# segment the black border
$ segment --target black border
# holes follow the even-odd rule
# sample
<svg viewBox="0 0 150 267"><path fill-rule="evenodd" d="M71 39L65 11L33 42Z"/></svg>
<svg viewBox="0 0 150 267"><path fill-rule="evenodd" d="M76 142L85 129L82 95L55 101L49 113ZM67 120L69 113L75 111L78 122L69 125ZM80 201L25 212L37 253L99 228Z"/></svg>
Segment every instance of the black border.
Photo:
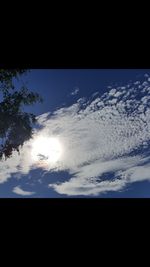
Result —
<svg viewBox="0 0 150 267"><path fill-rule="evenodd" d="M119 218L121 219L123 218L126 220L129 215L133 219L144 219L145 215L148 219L149 213L145 213L146 209L150 210L150 198L88 198L40 198L35 199L31 198L0 198L0 206L1 216L5 219L5 215L14 218L14 213L17 214L17 217L20 216L24 217L29 216L33 219L38 217L41 221L43 217L45 219L52 218L55 222L55 217L60 219L65 220L69 217L69 220L78 220L78 215L83 220L92 220L92 216L101 217L104 221L108 218L115 221Z"/></svg>
<svg viewBox="0 0 150 267"><path fill-rule="evenodd" d="M20 46L14 42L10 48L9 42L1 48L0 61L0 67L9 68L54 68L58 69L63 68L72 69L76 68L85 69L102 68L109 69L113 68L118 69L122 68L125 69L133 69L150 68L150 61L149 44L148 40L144 41L142 40L142 36L138 40L128 37L120 39L116 39L111 36L110 35L111 43L108 36L101 37L97 36L97 38L93 40L89 38L83 38L80 40L72 40L70 36L65 40L65 38L60 40L56 38L52 37L45 40L40 39L40 35L38 40L33 38L32 38L30 42L25 42L20 39Z"/></svg>

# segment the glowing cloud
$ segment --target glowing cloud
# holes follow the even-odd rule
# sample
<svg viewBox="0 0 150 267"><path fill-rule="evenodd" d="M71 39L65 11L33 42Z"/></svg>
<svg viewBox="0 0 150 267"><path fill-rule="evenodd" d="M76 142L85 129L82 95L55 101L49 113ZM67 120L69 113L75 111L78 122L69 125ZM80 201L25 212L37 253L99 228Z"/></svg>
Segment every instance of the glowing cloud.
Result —
<svg viewBox="0 0 150 267"><path fill-rule="evenodd" d="M55 164L60 158L62 154L62 148L60 143L58 139L53 137L39 136L35 138L32 144L31 155L32 158L35 162L44 161L48 164Z"/></svg>

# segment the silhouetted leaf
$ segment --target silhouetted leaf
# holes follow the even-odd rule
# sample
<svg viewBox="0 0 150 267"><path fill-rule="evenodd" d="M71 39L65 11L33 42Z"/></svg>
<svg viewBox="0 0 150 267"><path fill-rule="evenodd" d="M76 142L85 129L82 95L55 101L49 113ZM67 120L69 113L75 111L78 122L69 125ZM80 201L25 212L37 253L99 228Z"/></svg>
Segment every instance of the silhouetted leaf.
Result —
<svg viewBox="0 0 150 267"><path fill-rule="evenodd" d="M15 87L13 83L14 78L19 80L20 76L28 72L29 71L24 69L20 69L10 70L0 69L0 90L3 95L3 100L0 104L0 138L3 142L0 147L0 159L5 158L5 159L9 158L14 150L19 152L19 148L23 145L25 141L29 140L32 136L32 126L36 121L35 115L31 113L27 113L22 110L23 105L31 105L37 102L42 102L43 100L39 94L29 91L27 87L24 85L18 90L14 91Z"/></svg>

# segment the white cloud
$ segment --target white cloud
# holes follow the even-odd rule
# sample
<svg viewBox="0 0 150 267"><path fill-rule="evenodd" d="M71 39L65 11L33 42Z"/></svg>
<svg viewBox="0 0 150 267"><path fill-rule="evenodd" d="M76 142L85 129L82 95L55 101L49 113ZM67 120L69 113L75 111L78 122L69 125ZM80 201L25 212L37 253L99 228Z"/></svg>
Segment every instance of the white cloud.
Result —
<svg viewBox="0 0 150 267"><path fill-rule="evenodd" d="M100 160L94 163L89 164L79 168L79 171L74 174L73 178L70 179L70 180L63 183L57 184L51 184L48 186L56 190L59 194L74 195L85 195L83 196L93 195L97 196L101 193L105 193L109 191L118 191L124 188L125 186L129 181L123 177L123 179L118 179L118 177L112 180L113 181L109 180L110 172L116 172L116 174L121 170L123 171L133 166L140 161L138 157L131 158L133 157L129 157L127 158L121 159L103 162L103 164ZM107 174L104 181L102 174ZM122 172L121 172L119 176L121 176ZM101 177L98 179L96 178Z"/></svg>
<svg viewBox="0 0 150 267"><path fill-rule="evenodd" d="M114 98L115 96L116 98L122 95L122 92L118 91L114 94Z"/></svg>
<svg viewBox="0 0 150 267"><path fill-rule="evenodd" d="M71 93L72 96L77 95L79 91L79 88L77 87L75 87L73 91Z"/></svg>
<svg viewBox="0 0 150 267"><path fill-rule="evenodd" d="M52 167L48 165L40 166L47 171L68 171L71 177L68 181L51 184L48 186L60 194L73 195L98 195L105 192L122 190L126 185L136 181L150 180L150 167L146 161L147 160L145 152L150 140L150 116L149 99L148 95L149 91L147 84L142 84L141 89L133 83L130 87L126 86L112 89L101 96L95 95L95 99L91 101L84 99L79 100L71 106L56 110L53 114L49 113L38 116L38 122L43 128L35 131L34 138L38 135L51 136L58 138L63 148L63 154L59 161ZM32 139L23 146L20 156L14 153L13 157L5 162L0 162L0 183L4 182L13 174L17 173L24 174L28 174L32 169L37 168L31 158L31 153ZM135 156L130 156L133 151Z"/></svg>
<svg viewBox="0 0 150 267"><path fill-rule="evenodd" d="M65 182L59 185L55 184L53 185L49 185L49 187L52 187L57 192L60 194L70 195L74 196L79 195L87 196L91 195L96 196L100 194L101 193L105 193L109 191L118 191L122 189L125 185L125 182L122 180L117 179L114 181L103 181L99 183L94 182L90 181L82 183L82 181L77 179L72 178L69 182Z"/></svg>
<svg viewBox="0 0 150 267"><path fill-rule="evenodd" d="M16 194L23 196L29 196L35 194L35 192L25 191L18 186L16 186L15 188L14 186L13 192Z"/></svg>
<svg viewBox="0 0 150 267"><path fill-rule="evenodd" d="M28 174L32 167L32 163L30 153L31 155L31 146L32 140L31 140L25 144L21 150L20 156L17 152L14 152L12 156L6 160L0 161L0 183L2 183L6 181L13 175L17 174L17 179L19 176L19 174Z"/></svg>
<svg viewBox="0 0 150 267"><path fill-rule="evenodd" d="M111 96L115 95L116 91L116 89L111 89L109 92L110 97Z"/></svg>

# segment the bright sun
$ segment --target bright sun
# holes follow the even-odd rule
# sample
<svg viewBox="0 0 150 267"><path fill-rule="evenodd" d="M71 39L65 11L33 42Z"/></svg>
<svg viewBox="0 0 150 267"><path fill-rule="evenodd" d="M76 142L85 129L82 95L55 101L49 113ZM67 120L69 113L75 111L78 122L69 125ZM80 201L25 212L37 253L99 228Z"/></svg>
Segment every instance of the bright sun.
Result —
<svg viewBox="0 0 150 267"><path fill-rule="evenodd" d="M36 162L43 162L47 163L52 164L56 163L60 158L62 154L62 147L58 139L53 137L47 137L39 136L38 138L37 136L34 142L33 140L31 153L32 159Z"/></svg>

